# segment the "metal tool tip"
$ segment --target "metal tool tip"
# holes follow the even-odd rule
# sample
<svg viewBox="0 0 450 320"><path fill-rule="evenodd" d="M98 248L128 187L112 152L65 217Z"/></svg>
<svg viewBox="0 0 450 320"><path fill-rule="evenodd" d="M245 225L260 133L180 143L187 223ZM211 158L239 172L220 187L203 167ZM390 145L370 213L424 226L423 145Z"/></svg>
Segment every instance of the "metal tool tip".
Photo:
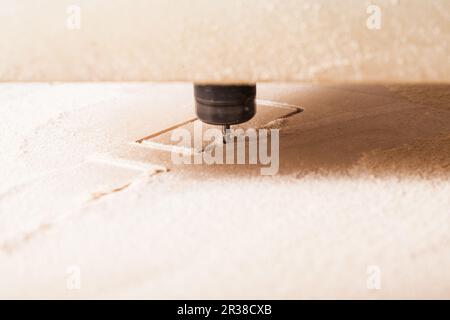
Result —
<svg viewBox="0 0 450 320"><path fill-rule="evenodd" d="M223 143L226 144L228 140L228 136L230 127L230 125L222 125L222 131L223 139Z"/></svg>

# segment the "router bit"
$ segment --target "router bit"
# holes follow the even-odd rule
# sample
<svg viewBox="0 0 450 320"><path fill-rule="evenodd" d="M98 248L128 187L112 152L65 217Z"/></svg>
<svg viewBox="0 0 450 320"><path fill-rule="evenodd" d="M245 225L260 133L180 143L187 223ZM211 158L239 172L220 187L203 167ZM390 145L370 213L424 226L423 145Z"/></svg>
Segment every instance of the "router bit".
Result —
<svg viewBox="0 0 450 320"><path fill-rule="evenodd" d="M231 125L235 125L249 121L256 114L256 105L255 101L256 95L256 85L200 85L194 84L194 92L196 104L196 113L198 118L203 122L213 125L218 125L222 126L223 140L226 143L229 130Z"/></svg>
<svg viewBox="0 0 450 320"><path fill-rule="evenodd" d="M230 128L230 125L222 125L222 130L223 142L225 145L228 141L229 132Z"/></svg>

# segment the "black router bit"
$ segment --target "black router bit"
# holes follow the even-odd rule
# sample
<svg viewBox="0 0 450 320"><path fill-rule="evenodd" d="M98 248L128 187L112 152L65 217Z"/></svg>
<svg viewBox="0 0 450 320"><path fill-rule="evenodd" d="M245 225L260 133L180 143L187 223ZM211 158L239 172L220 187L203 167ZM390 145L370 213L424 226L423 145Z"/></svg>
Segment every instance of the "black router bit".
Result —
<svg viewBox="0 0 450 320"><path fill-rule="evenodd" d="M203 122L213 125L218 125L222 126L222 130L224 137L224 142L226 142L227 129L231 126L249 121L256 114L256 105L255 101L256 95L256 85L196 85L194 87L194 92L196 104L196 113L198 118Z"/></svg>

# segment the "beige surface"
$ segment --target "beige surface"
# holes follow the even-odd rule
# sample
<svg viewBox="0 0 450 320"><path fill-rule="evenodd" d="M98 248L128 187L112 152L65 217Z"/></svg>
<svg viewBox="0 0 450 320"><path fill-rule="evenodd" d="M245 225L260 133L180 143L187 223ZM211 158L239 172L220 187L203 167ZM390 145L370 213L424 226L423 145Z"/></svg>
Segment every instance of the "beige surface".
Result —
<svg viewBox="0 0 450 320"><path fill-rule="evenodd" d="M0 148L0 297L131 298L450 298L450 103L448 86L406 87L362 86L260 85L258 99L301 106L304 111L276 124L280 127L280 173L273 177L262 177L257 166L174 166L169 154L133 142L192 117L192 87L188 84L28 84L2 84L0 88ZM367 290L367 267L377 265L381 271L381 290ZM81 269L81 290L67 290L68 270L72 265ZM257 115L255 126L262 126L271 117L277 118L283 114L266 109Z"/></svg>
<svg viewBox="0 0 450 320"><path fill-rule="evenodd" d="M450 82L449 48L450 38L450 0L232 0L222 1L200 0L95 0L39 0L0 0L0 81L48 81L61 80L78 81L91 80L122 81L150 80L155 81L176 80L204 82L250 82L273 81L346 82ZM366 13L369 4L378 5L381 10L381 30L369 30L366 25L371 13ZM67 21L73 21L73 11L66 11L72 4L79 5L81 12L81 29L67 29Z"/></svg>

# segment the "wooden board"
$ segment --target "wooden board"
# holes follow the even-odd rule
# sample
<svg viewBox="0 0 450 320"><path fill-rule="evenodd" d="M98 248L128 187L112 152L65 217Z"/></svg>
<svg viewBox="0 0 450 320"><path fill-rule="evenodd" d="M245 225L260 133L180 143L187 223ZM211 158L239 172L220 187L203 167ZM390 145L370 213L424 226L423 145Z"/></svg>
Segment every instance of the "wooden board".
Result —
<svg viewBox="0 0 450 320"><path fill-rule="evenodd" d="M4 129L0 139L0 298L64 298L295 299L307 298L326 299L450 298L450 210L450 98L448 86L422 86L418 87L282 85L261 84L258 93L261 108L250 125L258 129L275 123L280 130L278 175L262 177L259 165L175 165L167 148L170 143L165 137L193 117L191 84L95 84L0 84L0 127ZM288 110L294 107L305 110L294 115Z"/></svg>

